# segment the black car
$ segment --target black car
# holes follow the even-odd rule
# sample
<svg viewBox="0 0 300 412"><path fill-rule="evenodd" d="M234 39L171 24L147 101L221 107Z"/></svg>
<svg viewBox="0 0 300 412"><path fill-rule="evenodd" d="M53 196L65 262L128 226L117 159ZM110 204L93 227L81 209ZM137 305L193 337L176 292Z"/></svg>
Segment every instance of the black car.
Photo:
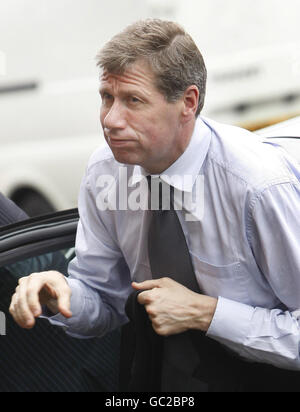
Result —
<svg viewBox="0 0 300 412"><path fill-rule="evenodd" d="M119 376L121 331L117 330L102 339L89 339L79 340L66 335L62 329L51 325L44 319L38 319L35 327L31 330L23 330L14 322L8 310L11 298L17 285L18 279L34 272L49 270L57 270L67 275L67 267L75 252L74 248L76 231L79 217L77 209L28 220L8 226L0 229L0 388L0 392L75 392L116 391L120 390ZM268 141L285 146L300 163L300 137L283 137L277 136ZM300 135L300 126L298 130Z"/></svg>

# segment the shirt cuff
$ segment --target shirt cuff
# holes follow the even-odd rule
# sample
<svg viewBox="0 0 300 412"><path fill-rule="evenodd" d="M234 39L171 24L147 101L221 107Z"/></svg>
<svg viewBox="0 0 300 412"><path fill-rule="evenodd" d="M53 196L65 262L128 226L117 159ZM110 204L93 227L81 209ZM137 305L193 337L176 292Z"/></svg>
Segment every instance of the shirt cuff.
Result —
<svg viewBox="0 0 300 412"><path fill-rule="evenodd" d="M53 315L47 307L43 307L42 315L39 317L43 319L49 319L50 323L56 326L65 327L66 330L73 325L78 325L78 319L80 318L80 314L82 313L85 300L82 294L79 286L77 281L73 279L65 278L72 292L71 299L71 305L70 309L72 313L72 317L68 319L59 313L57 315Z"/></svg>
<svg viewBox="0 0 300 412"><path fill-rule="evenodd" d="M212 338L234 342L240 344L244 344L249 332L251 321L255 308L250 306L221 297L219 297L216 311L211 324L207 332L207 336Z"/></svg>

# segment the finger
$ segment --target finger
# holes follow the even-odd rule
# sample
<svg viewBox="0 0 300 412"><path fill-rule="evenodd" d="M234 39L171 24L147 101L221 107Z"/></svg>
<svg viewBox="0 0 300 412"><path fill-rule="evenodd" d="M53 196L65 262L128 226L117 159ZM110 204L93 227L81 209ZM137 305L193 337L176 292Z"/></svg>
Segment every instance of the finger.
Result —
<svg viewBox="0 0 300 412"><path fill-rule="evenodd" d="M72 317L71 306L71 289L67 286L63 286L59 289L61 290L58 293L58 308L60 312L64 317L68 318Z"/></svg>
<svg viewBox="0 0 300 412"><path fill-rule="evenodd" d="M13 317L15 321L19 326L23 328L27 327L28 326L24 324L24 321L22 317L22 313L20 310L18 303L18 299L17 295L14 295L12 299L11 305L10 308L10 312Z"/></svg>
<svg viewBox="0 0 300 412"><path fill-rule="evenodd" d="M30 275L28 278L27 285L26 293L27 295L27 300L28 306L33 316L36 317L40 316L42 312L42 310L40 302L40 297L39 295L44 285L43 279L37 276Z"/></svg>
<svg viewBox="0 0 300 412"><path fill-rule="evenodd" d="M21 277L23 278L19 278L18 283L18 285L21 285L22 282L27 282L27 279L29 278L25 277Z"/></svg>
<svg viewBox="0 0 300 412"><path fill-rule="evenodd" d="M71 305L71 293L72 295L71 289L68 284L66 278L62 274L58 273L52 273L50 280L47 284L47 288L51 296L57 300L56 305L58 310L61 314L67 318L69 318L73 315L70 309Z"/></svg>
<svg viewBox="0 0 300 412"><path fill-rule="evenodd" d="M9 309L10 314L11 314L15 321L16 321L17 317L16 307L17 299L17 294L15 293L12 297Z"/></svg>
<svg viewBox="0 0 300 412"><path fill-rule="evenodd" d="M147 280L139 283L135 282L132 283L132 287L137 290L150 290L156 287L162 287L163 285L163 279L155 279L151 280Z"/></svg>
<svg viewBox="0 0 300 412"><path fill-rule="evenodd" d="M23 279L23 280L19 282L18 292L16 293L15 302L14 307L15 305L16 320L19 325L24 328L31 328L35 325L35 320L33 315L28 305L27 298L27 289L28 279Z"/></svg>
<svg viewBox="0 0 300 412"><path fill-rule="evenodd" d="M138 296L137 298L138 302L142 305L148 305L153 302L151 290L149 291L141 292Z"/></svg>

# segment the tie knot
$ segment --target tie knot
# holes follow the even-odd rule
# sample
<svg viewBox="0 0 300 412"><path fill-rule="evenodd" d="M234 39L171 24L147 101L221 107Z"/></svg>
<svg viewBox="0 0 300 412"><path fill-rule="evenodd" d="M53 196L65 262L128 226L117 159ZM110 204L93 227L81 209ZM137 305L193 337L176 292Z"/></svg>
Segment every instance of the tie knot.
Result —
<svg viewBox="0 0 300 412"><path fill-rule="evenodd" d="M150 209L153 210L165 211L174 209L174 188L171 186L162 182L160 178L157 177L147 176L147 180L149 189L151 196L151 205Z"/></svg>

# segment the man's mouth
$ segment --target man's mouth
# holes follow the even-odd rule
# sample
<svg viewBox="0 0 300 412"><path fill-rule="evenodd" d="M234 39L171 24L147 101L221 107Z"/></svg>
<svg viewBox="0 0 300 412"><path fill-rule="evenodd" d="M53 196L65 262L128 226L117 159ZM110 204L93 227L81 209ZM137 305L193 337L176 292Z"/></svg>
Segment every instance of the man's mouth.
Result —
<svg viewBox="0 0 300 412"><path fill-rule="evenodd" d="M109 138L108 136L108 141L111 146L121 146L126 145L133 142L132 140L126 139L119 139Z"/></svg>

